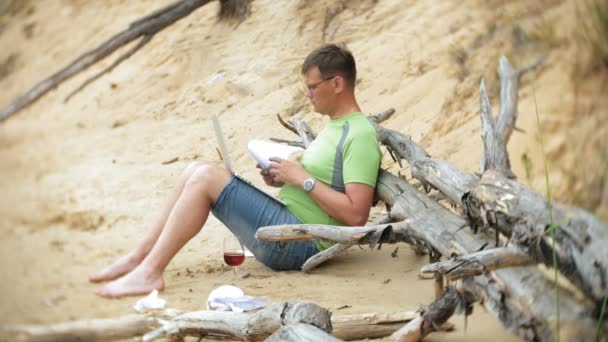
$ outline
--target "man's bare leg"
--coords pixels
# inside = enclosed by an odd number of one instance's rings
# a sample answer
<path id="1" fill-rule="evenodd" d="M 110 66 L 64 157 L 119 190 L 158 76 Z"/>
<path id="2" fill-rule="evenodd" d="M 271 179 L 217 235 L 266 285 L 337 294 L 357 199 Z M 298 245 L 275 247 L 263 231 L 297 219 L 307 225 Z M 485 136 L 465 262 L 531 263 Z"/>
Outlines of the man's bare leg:
<path id="1" fill-rule="evenodd" d="M 93 275 L 89 276 L 89 281 L 94 282 L 100 282 L 114 280 L 126 274 L 137 267 L 148 254 L 156 242 L 161 233 L 174 206 L 181 194 L 187 181 L 198 168 L 203 167 L 204 163 L 196 162 L 190 164 L 182 173 L 179 177 L 174 187 L 168 197 L 165 201 L 159 216 L 155 219 L 142 240 L 140 240 L 135 248 L 127 254 L 122 256 L 113 263 Z"/>
<path id="2" fill-rule="evenodd" d="M 196 169 L 186 182 L 181 193 L 169 215 L 165 225 L 152 248 L 140 264 L 128 274 L 98 289 L 97 294 L 104 297 L 118 297 L 148 293 L 155 289 L 160 290 L 164 288 L 163 271 L 174 256 L 187 242 L 199 232 L 206 221 L 211 207 L 232 176 L 228 171 L 220 167 L 205 165 Z"/>

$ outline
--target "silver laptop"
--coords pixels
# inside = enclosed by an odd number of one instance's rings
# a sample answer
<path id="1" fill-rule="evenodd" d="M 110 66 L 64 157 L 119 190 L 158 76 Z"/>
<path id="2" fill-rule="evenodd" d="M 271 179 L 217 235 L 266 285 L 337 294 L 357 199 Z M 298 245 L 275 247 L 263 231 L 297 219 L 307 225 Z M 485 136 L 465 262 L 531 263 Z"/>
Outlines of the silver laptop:
<path id="1" fill-rule="evenodd" d="M 231 160 L 226 146 L 225 140 L 220 124 L 217 114 L 214 114 L 212 117 L 216 139 L 219 146 L 220 152 L 226 168 L 235 177 L 250 185 L 250 186 L 266 195 L 277 202 L 284 206 L 286 206 L 285 202 L 284 202 L 279 198 L 270 194 L 237 174 L 234 171 L 231 164 Z"/>

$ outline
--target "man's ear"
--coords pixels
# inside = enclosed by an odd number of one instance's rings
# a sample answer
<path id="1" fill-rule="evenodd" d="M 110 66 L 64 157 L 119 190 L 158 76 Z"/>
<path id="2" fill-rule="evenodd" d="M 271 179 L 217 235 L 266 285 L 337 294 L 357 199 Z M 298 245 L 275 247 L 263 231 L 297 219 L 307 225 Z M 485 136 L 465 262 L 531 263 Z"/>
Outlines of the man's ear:
<path id="1" fill-rule="evenodd" d="M 335 88 L 335 92 L 336 94 L 340 93 L 345 90 L 346 85 L 345 82 L 344 78 L 341 76 L 336 76 L 334 79 L 335 84 L 336 84 Z"/>

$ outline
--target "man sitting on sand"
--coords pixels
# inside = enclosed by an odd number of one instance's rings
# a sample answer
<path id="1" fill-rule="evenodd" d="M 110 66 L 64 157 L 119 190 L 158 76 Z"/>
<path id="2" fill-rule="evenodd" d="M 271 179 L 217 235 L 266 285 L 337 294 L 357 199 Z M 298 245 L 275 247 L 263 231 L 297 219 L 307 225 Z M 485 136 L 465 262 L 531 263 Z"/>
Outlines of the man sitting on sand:
<path id="1" fill-rule="evenodd" d="M 273 157 L 271 167 L 260 172 L 267 186 L 281 187 L 280 196 L 286 207 L 246 183 L 236 178 L 225 168 L 211 164 L 195 163 L 186 168 L 166 201 L 158 218 L 149 229 L 146 235 L 133 250 L 90 278 L 92 282 L 113 281 L 97 289 L 97 294 L 104 297 L 118 297 L 143 294 L 164 288 L 163 272 L 170 261 L 183 246 L 202 229 L 210 212 L 226 225 L 255 256 L 261 263 L 274 270 L 298 270 L 308 258 L 329 246 L 325 242 L 311 241 L 282 243 L 257 241 L 254 234 L 259 227 L 283 224 L 315 224 L 361 226 L 367 222 L 373 198 L 381 157 L 375 131 L 361 111 L 354 94 L 356 79 L 356 65 L 352 54 L 344 48 L 329 43 L 308 54 L 302 67 L 307 95 L 316 112 L 328 116 L 330 121 L 301 157 L 300 163 Z"/>

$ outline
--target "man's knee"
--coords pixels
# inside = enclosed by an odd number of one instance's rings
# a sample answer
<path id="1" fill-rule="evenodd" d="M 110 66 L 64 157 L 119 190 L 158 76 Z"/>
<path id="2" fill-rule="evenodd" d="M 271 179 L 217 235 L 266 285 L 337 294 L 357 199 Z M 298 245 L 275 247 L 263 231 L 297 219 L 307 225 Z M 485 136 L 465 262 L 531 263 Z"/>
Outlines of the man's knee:
<path id="1" fill-rule="evenodd" d="M 198 162 L 194 162 L 188 167 L 191 173 L 188 179 L 188 183 L 193 184 L 199 184 L 208 182 L 216 171 L 215 166 L 206 163 Z"/>
<path id="2" fill-rule="evenodd" d="M 182 174 L 187 176 L 188 178 L 193 174 L 195 170 L 204 165 L 205 165 L 205 163 L 198 161 L 196 161 L 191 163 L 183 170 Z"/>
<path id="3" fill-rule="evenodd" d="M 212 164 L 200 163 L 195 165 L 190 176 L 187 181 L 186 186 L 188 188 L 194 188 L 199 187 L 214 193 L 221 191 L 230 179 L 230 173 L 222 167 Z"/>

